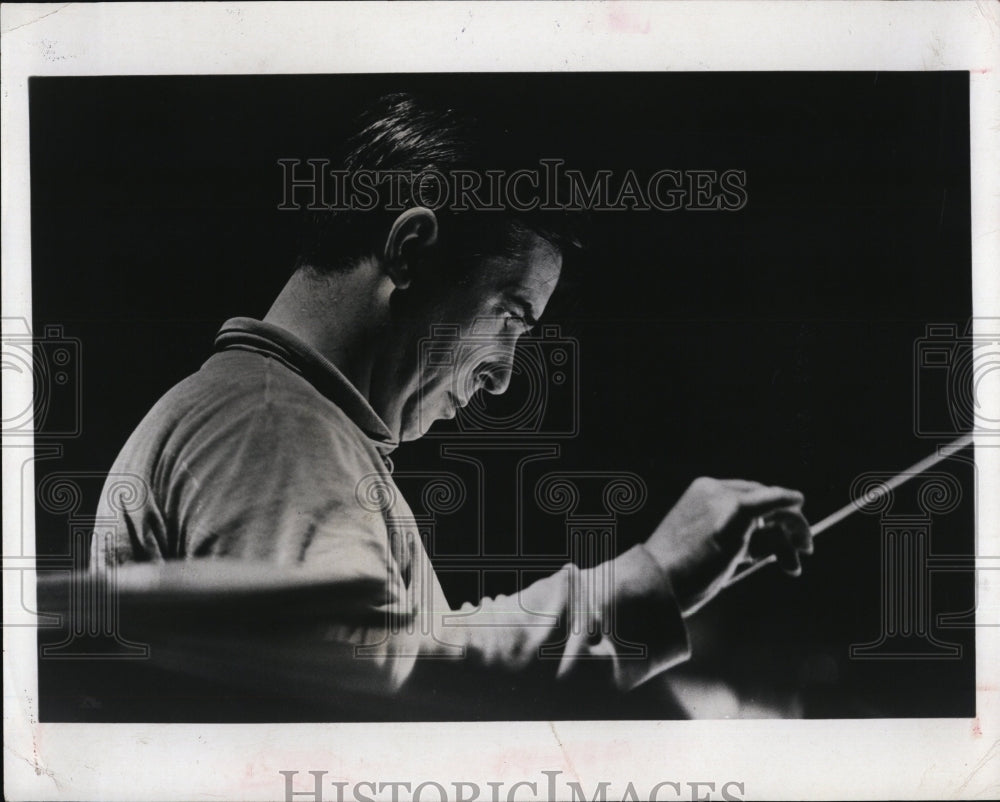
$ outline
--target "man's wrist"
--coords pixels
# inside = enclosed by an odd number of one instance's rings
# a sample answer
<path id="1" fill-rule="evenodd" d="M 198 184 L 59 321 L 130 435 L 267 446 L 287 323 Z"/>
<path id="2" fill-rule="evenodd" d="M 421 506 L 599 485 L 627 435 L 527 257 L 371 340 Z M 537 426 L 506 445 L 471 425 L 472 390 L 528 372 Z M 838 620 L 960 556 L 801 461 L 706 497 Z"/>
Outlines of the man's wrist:
<path id="1" fill-rule="evenodd" d="M 668 560 L 659 554 L 660 550 L 651 547 L 647 543 L 638 544 L 650 561 L 656 568 L 660 575 L 664 586 L 675 601 L 684 616 L 689 615 L 690 595 L 687 591 L 686 577 L 691 573 L 683 565 L 679 565 L 676 560 Z"/>
<path id="2" fill-rule="evenodd" d="M 648 659 L 639 661 L 626 659 L 621 661 L 620 669 L 623 674 L 621 687 L 634 687 L 653 674 L 689 659 L 691 652 L 683 611 L 675 595 L 669 578 L 645 545 L 639 544 L 615 558 L 614 601 L 616 606 L 615 631 L 623 642 L 644 644 L 649 648 Z"/>

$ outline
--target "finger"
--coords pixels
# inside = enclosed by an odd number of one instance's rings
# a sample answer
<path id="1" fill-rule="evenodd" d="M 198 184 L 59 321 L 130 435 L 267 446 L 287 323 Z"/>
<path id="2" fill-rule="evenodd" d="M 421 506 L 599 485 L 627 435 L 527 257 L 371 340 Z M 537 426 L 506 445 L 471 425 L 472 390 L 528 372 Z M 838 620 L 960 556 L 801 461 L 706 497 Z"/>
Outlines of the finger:
<path id="1" fill-rule="evenodd" d="M 748 553 L 757 560 L 761 560 L 773 554 L 781 569 L 787 573 L 797 577 L 801 572 L 801 566 L 799 558 L 799 552 L 792 544 L 788 534 L 781 525 L 771 525 L 766 528 L 756 530 L 751 537 Z"/>
<path id="2" fill-rule="evenodd" d="M 772 489 L 768 486 L 758 482 L 740 479 L 725 479 L 721 480 L 715 480 L 728 489 L 735 491 L 740 494 L 742 502 L 747 494 L 757 491 Z M 796 504 L 791 504 L 792 507 L 800 507 L 802 502 Z M 799 491 L 788 491 L 794 493 Z M 778 488 L 783 490 L 785 488 Z"/>
<path id="3" fill-rule="evenodd" d="M 808 522 L 797 508 L 781 509 L 773 511 L 765 517 L 766 523 L 780 526 L 791 545 L 798 551 L 805 554 L 813 554 L 813 543 L 811 530 Z"/>
<path id="4" fill-rule="evenodd" d="M 761 485 L 756 489 L 739 494 L 731 499 L 737 503 L 730 524 L 716 542 L 722 547 L 724 552 L 741 560 L 740 551 L 745 554 L 753 531 L 758 528 L 756 520 L 762 518 L 770 513 L 780 509 L 796 510 L 805 500 L 800 492 L 786 488 L 765 486 Z"/>
<path id="5" fill-rule="evenodd" d="M 742 507 L 746 510 L 750 517 L 762 516 L 774 510 L 799 507 L 804 503 L 804 495 L 798 491 L 774 486 L 768 487 L 764 486 L 756 490 L 751 491 L 741 496 L 739 500 Z"/>
<path id="6" fill-rule="evenodd" d="M 778 560 L 779 567 L 788 575 L 796 578 L 802 574 L 802 567 L 797 552 L 792 552 L 792 556 L 784 560 L 779 557 Z"/>
<path id="7" fill-rule="evenodd" d="M 745 492 L 762 489 L 766 486 L 758 482 L 740 479 L 723 479 L 718 481 L 728 488 L 740 492 Z"/>

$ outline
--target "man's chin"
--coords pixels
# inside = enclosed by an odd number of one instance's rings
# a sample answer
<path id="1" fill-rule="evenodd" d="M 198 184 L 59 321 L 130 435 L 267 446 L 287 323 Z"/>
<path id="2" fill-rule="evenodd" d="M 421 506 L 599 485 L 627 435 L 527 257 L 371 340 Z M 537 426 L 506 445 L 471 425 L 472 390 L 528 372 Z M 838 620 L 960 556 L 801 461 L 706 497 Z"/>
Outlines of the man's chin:
<path id="1" fill-rule="evenodd" d="M 400 434 L 400 443 L 411 442 L 419 439 L 425 435 L 427 430 L 422 430 L 415 428 L 407 428 Z"/>
<path id="2" fill-rule="evenodd" d="M 451 411 L 447 414 L 437 411 L 434 412 L 429 412 L 419 415 L 407 425 L 401 435 L 401 442 L 406 442 L 415 440 L 420 438 L 427 434 L 438 422 L 450 420 L 456 416 Z"/>

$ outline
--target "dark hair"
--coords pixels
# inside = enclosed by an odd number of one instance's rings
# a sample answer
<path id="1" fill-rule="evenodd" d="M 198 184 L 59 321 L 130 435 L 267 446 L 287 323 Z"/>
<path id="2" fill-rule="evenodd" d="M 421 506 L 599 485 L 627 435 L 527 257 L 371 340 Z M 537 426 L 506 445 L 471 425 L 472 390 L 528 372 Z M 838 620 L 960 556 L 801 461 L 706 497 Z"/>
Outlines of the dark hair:
<path id="1" fill-rule="evenodd" d="M 508 119 L 481 103 L 395 93 L 377 98 L 357 120 L 340 164 L 349 175 L 362 171 L 396 171 L 416 179 L 430 171 L 447 174 L 460 169 L 485 174 L 487 170 L 539 169 L 539 155 L 534 154 L 526 136 L 514 133 Z M 377 201 L 370 210 L 338 209 L 308 213 L 296 267 L 308 267 L 322 273 L 350 269 L 359 259 L 377 252 L 402 209 L 420 205 L 421 187 L 406 179 L 397 179 L 394 190 L 386 180 L 376 185 Z M 439 223 L 438 250 L 457 260 L 490 255 L 518 255 L 528 234 L 536 234 L 563 252 L 580 246 L 577 216 L 564 210 L 458 210 L 445 206 L 435 210 Z"/>

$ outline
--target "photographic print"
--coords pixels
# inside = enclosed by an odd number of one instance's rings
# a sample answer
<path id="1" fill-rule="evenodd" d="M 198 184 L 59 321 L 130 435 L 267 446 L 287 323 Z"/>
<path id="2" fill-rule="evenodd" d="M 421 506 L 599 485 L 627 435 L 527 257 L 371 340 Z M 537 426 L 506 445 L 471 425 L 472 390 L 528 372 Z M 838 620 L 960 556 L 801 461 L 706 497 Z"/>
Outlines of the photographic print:
<path id="1" fill-rule="evenodd" d="M 464 610 L 473 638 L 464 657 L 395 668 L 447 676 L 405 703 L 376 687 L 380 666 L 370 658 L 350 693 L 323 669 L 329 694 L 282 682 L 281 664 L 259 672 L 270 693 L 238 693 L 244 663 L 218 654 L 220 677 L 171 673 L 127 628 L 87 635 L 41 629 L 40 696 L 42 720 L 124 717 L 295 720 L 298 706 L 307 718 L 563 718 L 715 716 L 875 717 L 973 715 L 974 676 L 971 571 L 928 577 L 939 554 L 956 566 L 972 557 L 972 464 L 964 452 L 894 493 L 899 508 L 860 509 L 824 537 L 796 580 L 772 567 L 685 618 L 692 660 L 619 696 L 597 657 L 564 698 L 559 673 L 567 624 L 546 623 L 561 607 L 532 609 L 531 582 L 572 564 L 591 569 L 647 540 L 697 477 L 719 477 L 708 504 L 730 478 L 803 493 L 778 508 L 795 526 L 797 506 L 817 521 L 962 434 L 972 418 L 970 290 L 967 76 L 960 73 L 743 74 L 39 78 L 32 81 L 33 330 L 63 329 L 38 347 L 46 361 L 76 345 L 45 422 L 80 431 L 53 460 L 36 460 L 37 549 L 45 557 L 83 548 L 90 572 L 194 564 L 279 570 L 331 563 L 330 607 L 386 603 L 350 585 L 371 576 L 359 548 L 383 549 L 376 562 L 392 584 L 413 568 L 401 557 L 409 517 L 450 610 Z M 519 288 L 498 328 L 487 306 L 452 309 L 441 286 L 430 312 L 399 311 L 417 329 L 402 358 L 416 363 L 381 409 L 404 408 L 393 428 L 367 404 L 339 401 L 354 385 L 326 389 L 287 349 L 326 356 L 302 335 L 328 317 L 377 349 L 391 348 L 393 314 L 373 309 L 362 267 L 313 267 L 384 248 L 391 226 L 410 209 L 428 209 L 444 237 L 478 226 L 475 254 L 506 216 L 566 241 L 562 268 L 512 274 L 491 260 L 484 274 Z M 259 427 L 246 395 L 310 377 L 322 396 L 307 403 L 346 405 L 349 420 L 316 421 L 292 395 Z M 610 629 L 633 625 L 622 610 L 603 625 L 622 667 L 648 665 L 643 642 Z M 538 674 L 507 664 L 471 667 L 510 637 L 537 650 Z M 335 440 L 311 453 L 309 440 L 356 423 L 393 470 Z M 175 635 L 205 624 L 208 638 L 239 638 L 243 617 L 208 624 L 194 610 Z M 525 631 L 506 632 L 489 608 L 520 592 Z M 287 628 L 297 620 L 296 601 L 278 596 L 271 613 Z M 672 626 L 669 609 L 638 610 L 641 627 Z M 293 229 L 318 225 L 338 227 L 319 247 Z M 283 312 L 334 285 L 349 296 Z M 306 660 L 322 661 L 323 645 L 303 635 Z M 68 540 L 88 516 L 99 518 L 80 544 Z M 337 161 L 336 144 L 353 139 L 352 162 Z M 399 170 L 399 199 L 377 173 Z M 482 125 L 459 142 L 463 113 Z M 409 632 L 447 643 L 449 620 L 440 631 Z M 165 690 L 148 699 L 147 667 Z M 483 164 L 451 147 L 484 150 Z M 285 372 L 255 378 L 258 362 Z"/>

